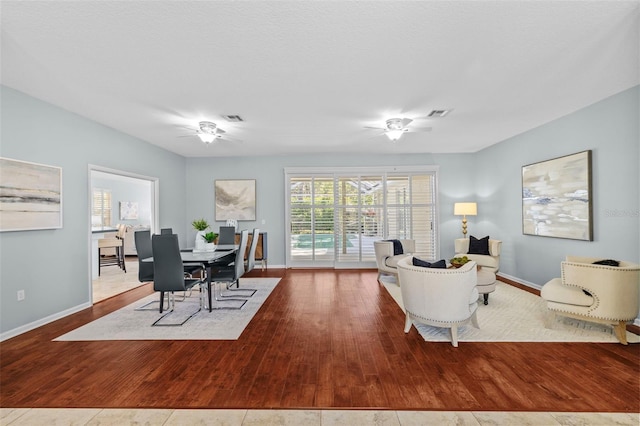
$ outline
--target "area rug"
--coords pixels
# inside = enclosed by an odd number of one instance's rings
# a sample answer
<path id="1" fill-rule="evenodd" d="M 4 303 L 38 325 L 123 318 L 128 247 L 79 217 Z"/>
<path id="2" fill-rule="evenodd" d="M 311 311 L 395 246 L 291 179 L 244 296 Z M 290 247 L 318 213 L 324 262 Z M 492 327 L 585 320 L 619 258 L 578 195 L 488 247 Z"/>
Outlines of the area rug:
<path id="1" fill-rule="evenodd" d="M 202 310 L 182 326 L 168 326 L 154 327 L 150 326 L 161 316 L 158 311 L 158 293 L 148 296 L 136 302 L 78 328 L 53 340 L 56 341 L 87 341 L 110 340 L 237 340 L 251 320 L 279 282 L 281 278 L 242 278 L 240 288 L 255 288 L 257 291 L 240 310 Z M 174 312 L 162 320 L 162 324 L 179 323 L 199 308 L 199 292 L 195 288 L 191 295 L 181 302 L 176 302 Z M 236 306 L 240 303 L 231 301 L 219 302 L 214 301 L 213 306 Z M 149 306 L 150 310 L 135 310 L 150 302 L 154 302 Z"/>
<path id="2" fill-rule="evenodd" d="M 479 300 L 477 315 L 480 330 L 469 324 L 458 328 L 458 340 L 463 342 L 602 342 L 619 343 L 610 326 L 558 316 L 551 329 L 545 328 L 544 322 L 547 311 L 545 303 L 539 296 L 498 281 L 496 289 L 489 297 L 489 304 L 485 305 Z M 414 324 L 420 335 L 427 341 L 450 341 L 449 329 L 434 327 L 422 324 Z M 394 278 L 385 275 L 382 282 L 389 293 L 404 311 L 401 292 Z M 627 339 L 629 343 L 640 343 L 640 337 L 627 331 Z M 398 325 L 403 327 L 405 323 Z"/>

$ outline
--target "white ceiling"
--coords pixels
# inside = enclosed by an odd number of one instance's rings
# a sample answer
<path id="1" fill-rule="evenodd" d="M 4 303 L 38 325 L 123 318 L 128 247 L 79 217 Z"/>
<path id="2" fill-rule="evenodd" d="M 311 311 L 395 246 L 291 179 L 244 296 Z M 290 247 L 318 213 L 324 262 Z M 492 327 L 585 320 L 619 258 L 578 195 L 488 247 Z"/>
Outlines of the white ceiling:
<path id="1" fill-rule="evenodd" d="M 107 1 L 1 1 L 1 83 L 186 157 L 323 153 L 445 153 L 474 152 L 562 116 L 640 83 L 639 56 L 639 1 Z M 446 118 L 418 121 L 418 125 L 434 127 L 430 133 L 405 134 L 395 145 L 377 131 L 362 129 L 393 117 L 423 117 L 433 109 L 454 108 Z M 211 120 L 240 142 L 220 142 L 206 147 L 194 134 L 199 120 Z M 242 123 L 227 123 L 222 114 L 238 114 L 246 120 Z"/>

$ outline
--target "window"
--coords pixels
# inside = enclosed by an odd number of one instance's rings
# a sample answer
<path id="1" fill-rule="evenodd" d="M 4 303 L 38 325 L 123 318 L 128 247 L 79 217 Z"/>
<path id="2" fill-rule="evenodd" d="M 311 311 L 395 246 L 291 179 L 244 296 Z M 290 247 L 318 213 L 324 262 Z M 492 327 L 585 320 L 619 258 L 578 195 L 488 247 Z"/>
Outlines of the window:
<path id="1" fill-rule="evenodd" d="M 408 238 L 416 240 L 416 250 L 426 258 L 435 259 L 437 255 L 437 167 L 400 169 L 395 168 L 345 168 L 328 173 L 323 169 L 309 169 L 289 168 L 285 170 L 287 189 L 288 244 L 287 266 L 342 267 L 368 267 L 375 263 L 374 240 L 390 238 Z"/>
<path id="2" fill-rule="evenodd" d="M 92 206 L 92 227 L 111 226 L 111 190 L 95 188 L 92 191 L 93 195 Z"/>

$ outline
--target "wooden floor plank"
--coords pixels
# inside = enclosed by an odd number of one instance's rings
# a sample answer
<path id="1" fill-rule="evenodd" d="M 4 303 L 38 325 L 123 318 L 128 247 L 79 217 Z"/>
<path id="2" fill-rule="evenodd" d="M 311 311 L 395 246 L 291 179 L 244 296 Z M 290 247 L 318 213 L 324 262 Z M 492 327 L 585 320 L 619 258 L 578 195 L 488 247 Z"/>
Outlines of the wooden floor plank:
<path id="1" fill-rule="evenodd" d="M 495 343 L 461 342 L 457 349 L 445 342 L 425 342 L 414 329 L 404 334 L 404 314 L 378 281 L 374 270 L 272 270 L 252 270 L 252 276 L 283 278 L 237 341 L 134 341 L 56 342 L 52 339 L 154 292 L 149 284 L 1 343 L 0 348 L 0 404 L 4 407 L 206 408 L 368 408 L 402 410 L 457 410 L 640 412 L 640 345 L 569 343 Z"/>

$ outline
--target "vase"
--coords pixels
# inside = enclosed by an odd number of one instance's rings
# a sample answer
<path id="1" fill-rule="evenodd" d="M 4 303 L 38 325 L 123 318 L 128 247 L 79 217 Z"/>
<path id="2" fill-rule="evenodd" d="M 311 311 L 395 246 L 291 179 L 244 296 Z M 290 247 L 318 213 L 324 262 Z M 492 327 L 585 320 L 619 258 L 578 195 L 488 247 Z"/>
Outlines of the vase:
<path id="1" fill-rule="evenodd" d="M 197 231 L 195 238 L 195 249 L 198 250 L 205 250 L 206 241 L 204 238 L 205 233 L 206 235 L 206 231 Z"/>

